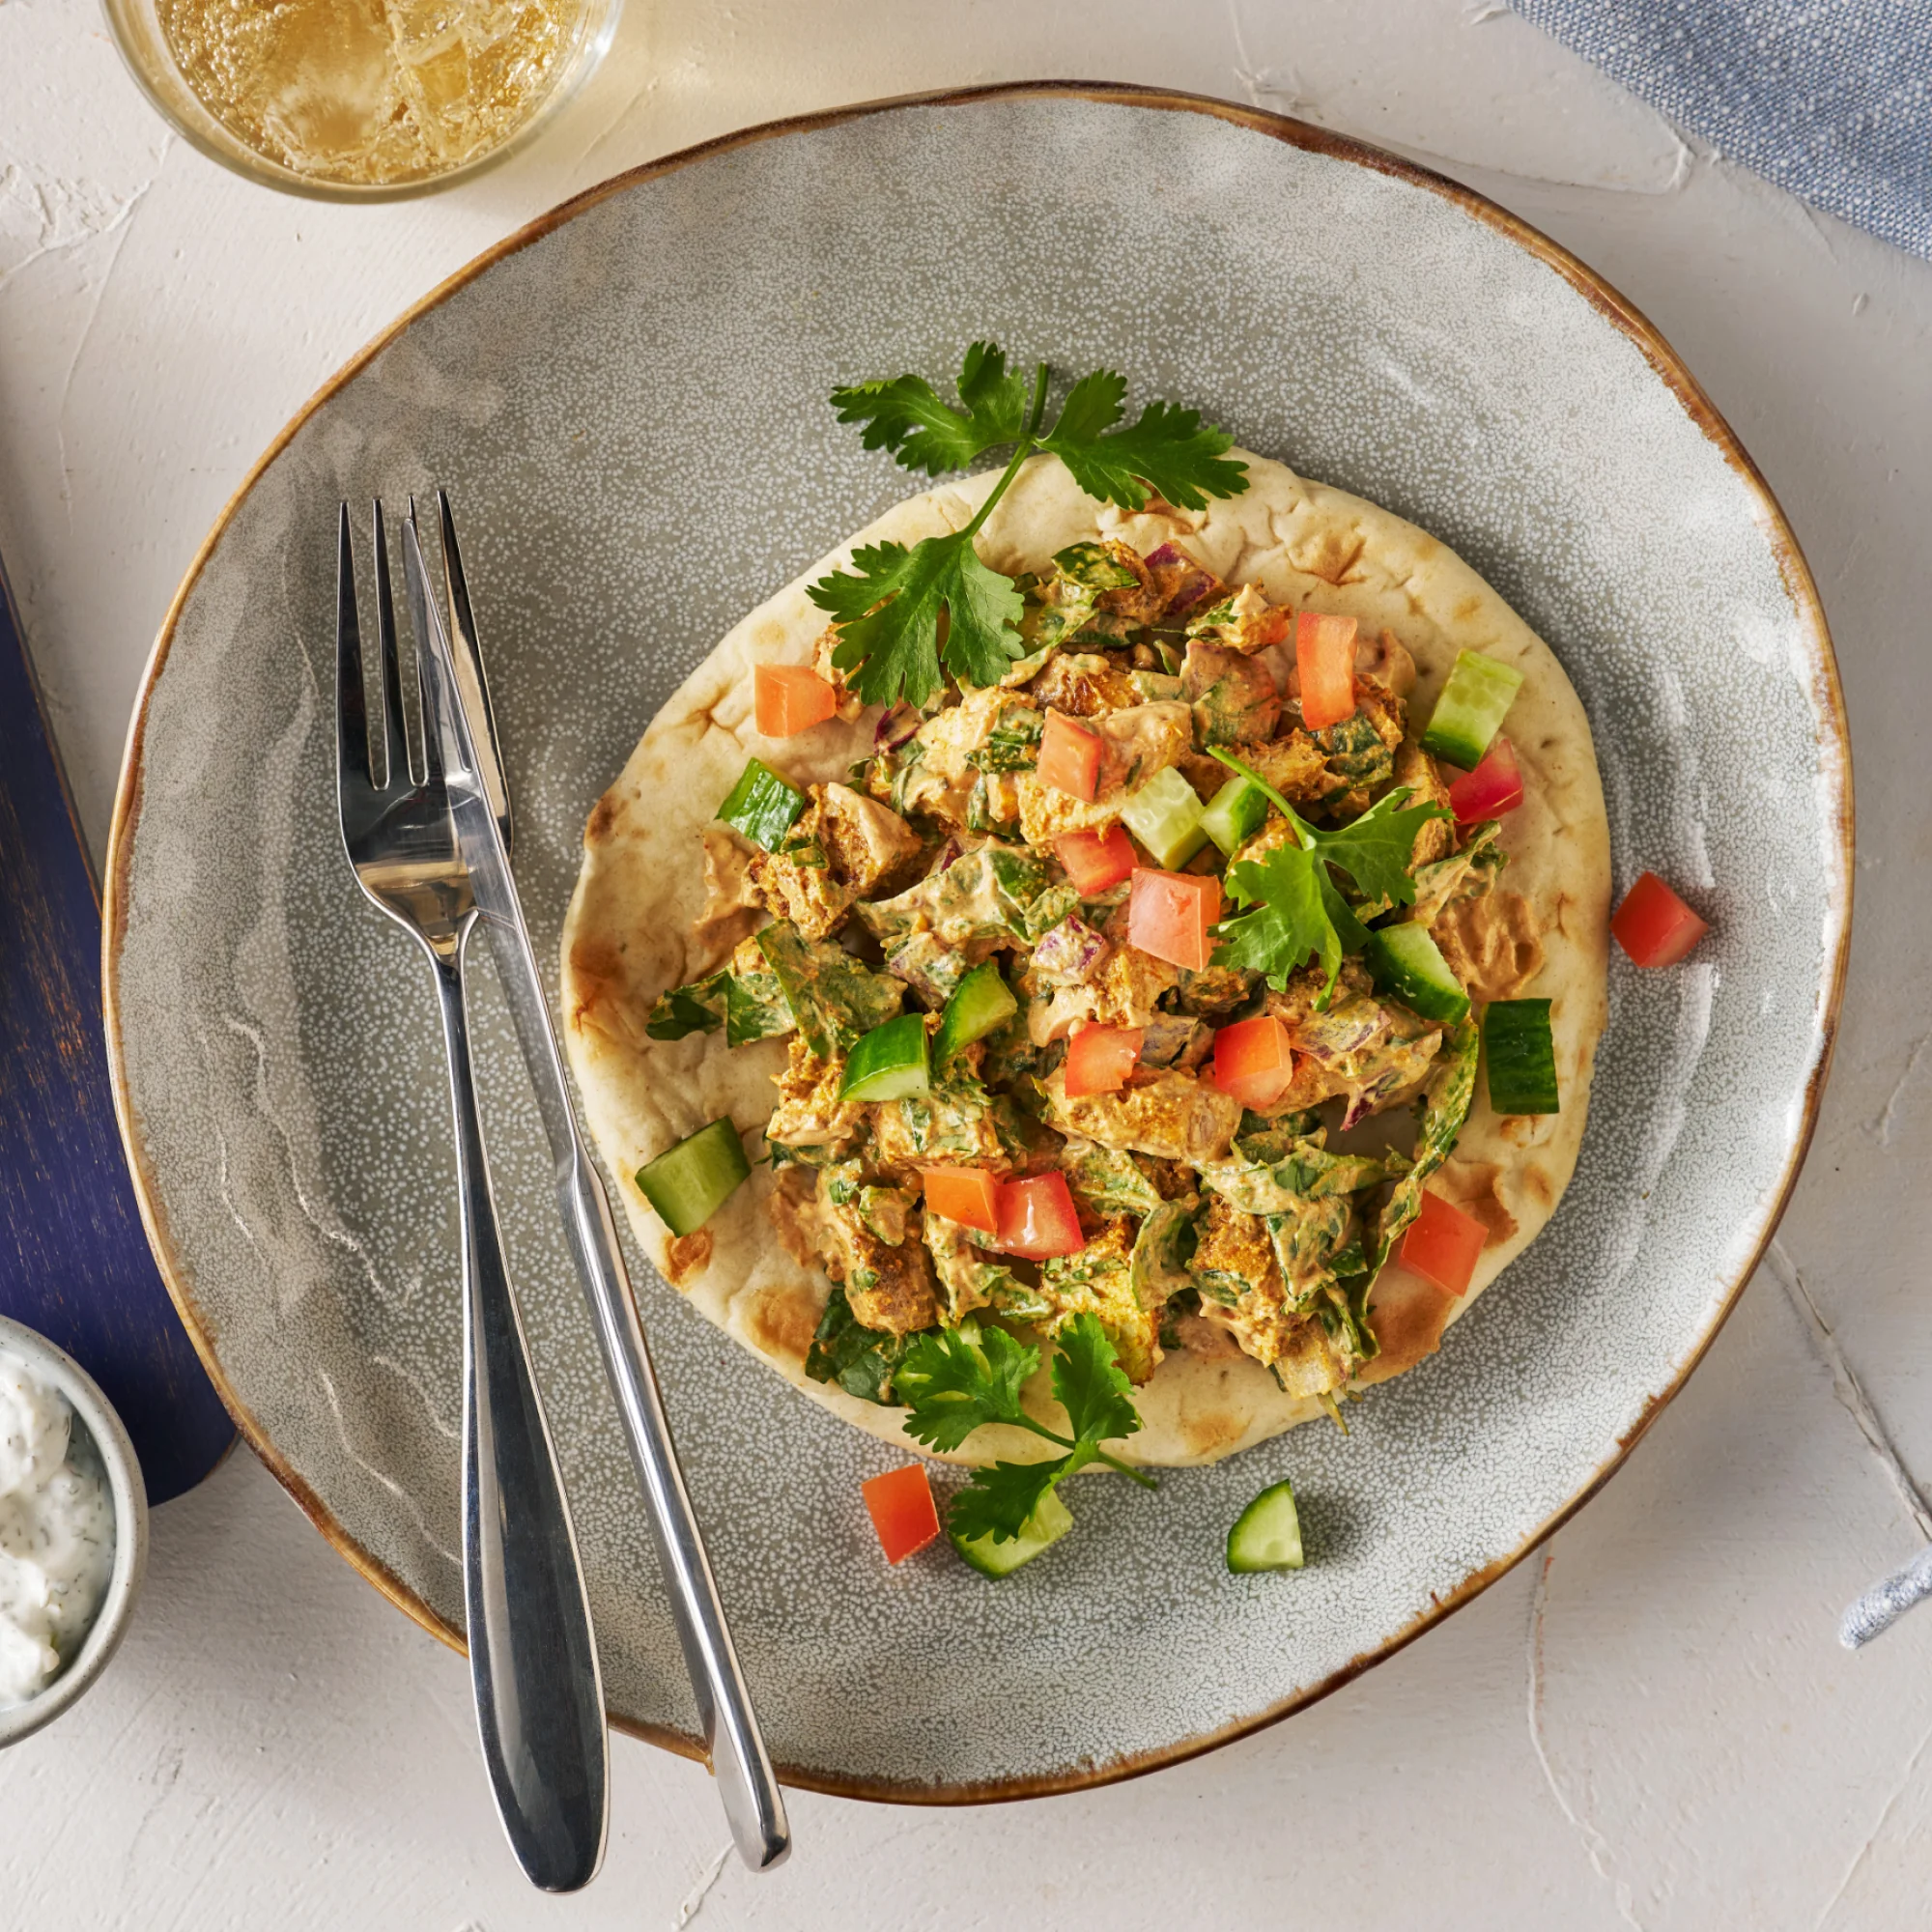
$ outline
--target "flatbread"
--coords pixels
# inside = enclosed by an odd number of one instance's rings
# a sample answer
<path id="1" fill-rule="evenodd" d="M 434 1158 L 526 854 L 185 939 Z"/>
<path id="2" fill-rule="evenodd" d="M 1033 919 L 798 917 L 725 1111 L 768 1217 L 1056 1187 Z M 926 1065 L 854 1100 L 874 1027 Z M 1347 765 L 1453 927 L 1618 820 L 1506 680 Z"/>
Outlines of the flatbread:
<path id="1" fill-rule="evenodd" d="M 1552 1117 L 1500 1119 L 1490 1110 L 1484 1080 L 1453 1157 L 1431 1183 L 1490 1224 L 1492 1234 L 1467 1294 L 1454 1299 L 1391 1264 L 1370 1304 L 1384 1350 L 1361 1379 L 1381 1380 L 1417 1363 L 1546 1224 L 1570 1179 L 1584 1129 L 1592 1056 L 1605 1021 L 1609 852 L 1605 806 L 1586 715 L 1557 658 L 1482 578 L 1429 534 L 1366 500 L 1298 477 L 1281 464 L 1237 451 L 1251 472 L 1247 492 L 1194 514 L 1158 505 L 1131 516 L 1084 496 L 1056 458 L 1033 458 L 992 514 L 978 542 L 981 557 L 1001 572 L 1039 571 L 1068 543 L 1117 537 L 1144 554 L 1172 540 L 1232 585 L 1252 582 L 1276 604 L 1356 616 L 1365 635 L 1392 631 L 1418 667 L 1410 716 L 1426 718 L 1459 650 L 1477 649 L 1524 674 L 1507 727 L 1524 775 L 1525 802 L 1504 818 L 1502 889 L 1524 895 L 1541 926 L 1545 964 L 1523 994 L 1550 998 L 1562 1112 Z M 565 1044 L 593 1135 L 639 1240 L 661 1272 L 708 1319 L 846 1421 L 905 1448 L 899 1414 L 806 1377 L 803 1364 L 831 1284 L 784 1253 L 766 1210 L 774 1174 L 763 1164 L 701 1232 L 675 1245 L 634 1184 L 638 1168 L 707 1122 L 728 1113 L 755 1164 L 786 1050 L 782 1038 L 727 1049 L 721 1033 L 655 1042 L 644 1030 L 654 1001 L 720 962 L 692 952 L 691 930 L 704 904 L 700 836 L 752 753 L 766 757 L 799 785 L 833 781 L 870 752 L 874 711 L 774 744 L 752 722 L 755 663 L 810 664 L 826 621 L 804 588 L 865 543 L 914 541 L 963 527 L 997 480 L 991 472 L 906 499 L 734 626 L 657 717 L 585 825 L 583 863 L 562 935 Z M 1317 1401 L 1288 1397 L 1259 1362 L 1173 1353 L 1135 1395 L 1144 1425 L 1122 1453 L 1155 1466 L 1211 1463 L 1323 1412 Z M 987 1428 L 952 1460 L 976 1463 L 1038 1452 L 1037 1437 Z"/>

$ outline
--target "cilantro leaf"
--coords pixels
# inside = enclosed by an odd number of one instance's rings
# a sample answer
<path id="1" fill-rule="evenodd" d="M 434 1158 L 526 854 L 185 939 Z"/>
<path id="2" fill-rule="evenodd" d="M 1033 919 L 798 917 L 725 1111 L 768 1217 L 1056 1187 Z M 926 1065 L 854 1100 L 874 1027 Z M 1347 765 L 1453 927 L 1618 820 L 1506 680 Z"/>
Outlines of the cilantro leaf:
<path id="1" fill-rule="evenodd" d="M 864 546 L 853 554 L 854 571 L 833 573 L 807 586 L 810 600 L 832 615 L 840 630 L 833 660 L 864 703 L 891 704 L 902 695 L 915 705 L 923 705 L 940 687 L 939 617 L 948 614 L 945 668 L 961 681 L 980 686 L 995 685 L 1024 648 L 1017 631 L 1025 601 L 1011 581 L 979 560 L 970 528 L 942 537 L 927 538 L 910 548 L 895 542 Z"/>
<path id="2" fill-rule="evenodd" d="M 955 1538 L 968 1541 L 990 1532 L 995 1542 L 1016 1539 L 1042 1496 L 1066 1473 L 1070 1457 L 1029 1463 L 999 1463 L 975 1472 L 972 1481 L 955 1494 L 948 1509 L 948 1528 Z"/>
<path id="3" fill-rule="evenodd" d="M 1118 1364 L 1115 1348 L 1094 1314 L 1081 1313 L 1058 1332 L 1059 1352 L 1052 1368 L 1053 1392 L 1065 1410 L 1078 1443 L 1097 1445 L 1100 1441 L 1129 1435 L 1141 1427 L 1141 1419 L 1131 1399 L 1131 1384 Z"/>
<path id="4" fill-rule="evenodd" d="M 1326 901 L 1340 898 L 1312 853 L 1300 845 L 1285 843 L 1268 849 L 1259 860 L 1241 860 L 1229 868 L 1225 882 L 1231 897 L 1248 909 L 1214 928 L 1225 941 L 1211 955 L 1211 964 L 1257 972 L 1279 990 L 1286 990 L 1288 978 L 1316 956 L 1331 985 L 1339 968 L 1343 944 Z"/>
<path id="5" fill-rule="evenodd" d="M 1331 831 L 1301 828 L 1304 840 L 1320 858 L 1348 871 L 1367 902 L 1382 909 L 1414 901 L 1415 886 L 1409 870 L 1416 834 L 1430 820 L 1451 816 L 1443 807 L 1431 803 L 1405 805 L 1411 788 L 1399 785 L 1355 819 Z"/>
<path id="6" fill-rule="evenodd" d="M 1024 1346 L 999 1327 L 966 1323 L 955 1329 L 923 1332 L 913 1338 L 894 1378 L 896 1395 L 911 1410 L 903 1426 L 913 1439 L 945 1452 L 957 1449 L 976 1429 L 990 1422 L 1029 1427 L 1018 1399 L 1021 1386 L 1038 1365 L 1038 1350 Z"/>
<path id="7" fill-rule="evenodd" d="M 964 412 L 945 404 L 923 379 L 911 375 L 834 389 L 830 399 L 841 423 L 864 423 L 863 447 L 891 450 L 903 467 L 935 476 L 963 469 L 990 447 L 1019 440 L 1025 429 L 1028 395 L 1025 380 L 1008 372 L 1004 353 L 990 342 L 976 342 L 967 349 L 956 386 Z"/>
<path id="8" fill-rule="evenodd" d="M 1237 496 L 1246 488 L 1246 466 L 1224 458 L 1233 439 L 1219 428 L 1202 426 L 1199 412 L 1162 402 L 1150 403 L 1133 425 L 1112 429 L 1121 416 L 1126 381 L 1115 372 L 1101 371 L 1081 379 L 1068 395 L 1053 430 L 1039 440 L 1039 447 L 1059 456 L 1083 493 L 1133 512 L 1145 507 L 1149 487 L 1178 507 L 1202 510 L 1209 497 Z"/>

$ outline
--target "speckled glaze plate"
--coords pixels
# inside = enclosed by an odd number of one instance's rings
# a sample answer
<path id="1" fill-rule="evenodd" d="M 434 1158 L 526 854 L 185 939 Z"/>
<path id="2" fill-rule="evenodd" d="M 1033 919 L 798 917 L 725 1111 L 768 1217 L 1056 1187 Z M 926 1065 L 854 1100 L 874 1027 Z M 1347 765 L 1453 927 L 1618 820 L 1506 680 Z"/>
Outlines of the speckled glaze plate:
<path id="1" fill-rule="evenodd" d="M 1640 977 L 1617 956 L 1582 1160 L 1554 1222 L 1426 1364 L 1350 1411 L 1351 1435 L 1307 1428 L 1214 1468 L 1169 1473 L 1159 1496 L 1084 1477 L 1078 1535 L 1014 1579 L 988 1586 L 943 1553 L 886 1570 L 856 1493 L 895 1454 L 819 1411 L 632 1262 L 676 1435 L 774 1754 L 792 1782 L 873 1797 L 950 1801 L 1062 1790 L 1176 1760 L 1305 1704 L 1473 1596 L 1591 1493 L 1700 1356 L 1767 1239 L 1805 1148 L 1833 1037 L 1849 916 L 1852 797 L 1836 676 L 1818 598 L 1780 512 L 1727 427 L 1644 319 L 1561 249 L 1472 193 L 1316 128 L 1225 104 L 1139 91 L 1047 85 L 892 103 L 751 131 L 613 181 L 531 226 L 439 290 L 325 389 L 265 457 L 198 556 L 160 635 L 129 745 L 110 856 L 107 1017 L 127 1143 L 161 1265 L 239 1423 L 328 1538 L 412 1616 L 458 1642 L 458 1259 L 450 1134 L 431 983 L 412 944 L 363 902 L 342 860 L 332 811 L 333 509 L 444 483 L 456 501 L 519 811 L 518 870 L 541 956 L 553 958 L 586 813 L 660 703 L 739 615 L 911 487 L 823 406 L 831 383 L 913 368 L 943 376 L 975 334 L 1201 406 L 1247 445 L 1381 502 L 1437 533 L 1486 574 L 1556 649 L 1593 720 L 1621 890 L 1645 867 L 1682 883 L 1716 921 L 1692 964 Z M 493 986 L 484 985 L 485 1092 L 515 1270 L 582 1540 L 613 1717 L 674 1749 L 694 1750 L 694 1711 L 591 1331 L 555 1228 L 543 1144 Z M 1302 1498 L 1311 1566 L 1291 1577 L 1229 1577 L 1221 1541 L 1242 1502 L 1287 1474 Z"/>

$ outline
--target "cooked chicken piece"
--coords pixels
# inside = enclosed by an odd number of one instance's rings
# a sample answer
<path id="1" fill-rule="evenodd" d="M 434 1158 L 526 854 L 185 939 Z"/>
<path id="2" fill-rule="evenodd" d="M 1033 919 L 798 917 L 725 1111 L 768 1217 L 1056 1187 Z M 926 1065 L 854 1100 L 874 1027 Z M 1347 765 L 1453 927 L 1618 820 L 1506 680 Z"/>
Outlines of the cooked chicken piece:
<path id="1" fill-rule="evenodd" d="M 1273 606 L 1255 584 L 1244 584 L 1212 612 L 1207 611 L 1189 626 L 1190 634 L 1208 637 L 1210 640 L 1246 654 L 1284 642 L 1293 633 L 1293 613 Z"/>
<path id="2" fill-rule="evenodd" d="M 1357 709 L 1350 718 L 1311 734 L 1325 768 L 1327 795 L 1321 801 L 1333 816 L 1343 820 L 1359 814 L 1393 775 L 1393 754 L 1404 739 L 1406 709 L 1403 700 L 1378 679 L 1357 674 L 1356 682 Z"/>
<path id="3" fill-rule="evenodd" d="M 934 1166 L 975 1166 L 1005 1173 L 1012 1164 L 999 1137 L 987 1093 L 977 1080 L 946 1079 L 935 1085 L 928 1094 L 876 1104 L 874 1148 L 878 1161 L 897 1169 L 920 1170 Z"/>
<path id="4" fill-rule="evenodd" d="M 857 892 L 835 877 L 827 852 L 814 836 L 819 809 L 814 805 L 800 820 L 778 852 L 753 851 L 747 862 L 751 884 L 759 900 L 777 919 L 791 920 L 807 942 L 825 939 L 839 925 L 857 898 Z"/>
<path id="5" fill-rule="evenodd" d="M 1374 678 L 1385 685 L 1397 696 L 1406 699 L 1414 688 L 1416 669 L 1412 656 L 1388 629 L 1382 629 L 1375 639 L 1370 639 L 1366 632 L 1358 633 L 1355 668 L 1358 675 Z"/>
<path id="6" fill-rule="evenodd" d="M 840 636 L 837 625 L 828 625 L 815 641 L 812 668 L 833 687 L 838 698 L 835 716 L 847 723 L 857 719 L 865 707 L 863 701 L 847 685 L 844 675 L 832 660 Z"/>
<path id="7" fill-rule="evenodd" d="M 1140 697 L 1128 671 L 1109 655 L 1058 652 L 1029 686 L 1029 696 L 1041 709 L 1052 709 L 1076 718 L 1088 718 L 1135 705 Z"/>
<path id="8" fill-rule="evenodd" d="M 1320 972 L 1306 970 L 1292 977 L 1287 993 L 1267 991 L 1264 1008 L 1287 1023 L 1294 1052 L 1294 1078 L 1273 1104 L 1255 1111 L 1269 1119 L 1307 1109 L 1342 1095 L 1349 1101 L 1344 1126 L 1392 1106 L 1416 1093 L 1442 1044 L 1442 1031 L 1401 1006 L 1384 1006 L 1365 991 L 1348 990 L 1365 981 L 1358 965 L 1350 960 L 1326 1009 L 1317 1010 L 1311 1003 L 1321 984 Z"/>
<path id="9" fill-rule="evenodd" d="M 1218 1195 L 1210 1195 L 1200 1222 L 1201 1234 L 1191 1270 L 1201 1287 L 1200 1320 L 1226 1329 L 1244 1353 L 1276 1370 L 1284 1387 L 1292 1395 L 1310 1396 L 1330 1392 L 1348 1379 L 1345 1368 L 1329 1348 L 1320 1321 L 1313 1316 L 1289 1313 L 1280 1270 L 1265 1226 L 1260 1218 L 1234 1208 Z"/>
<path id="10" fill-rule="evenodd" d="M 1085 721 L 1083 726 L 1101 739 L 1100 772 L 1094 802 L 1084 802 L 1040 781 L 1033 772 L 1020 775 L 1019 793 L 1022 838 L 1027 844 L 1043 849 L 1055 838 L 1074 831 L 1100 829 L 1116 821 L 1126 796 L 1192 750 L 1192 724 L 1188 706 L 1178 701 L 1154 701 L 1127 707 Z"/>
<path id="11" fill-rule="evenodd" d="M 1065 986 L 1030 1004 L 1027 1016 L 1029 1036 L 1036 1047 L 1066 1036 L 1075 1022 L 1084 1019 L 1120 1027 L 1147 1027 L 1153 1018 L 1156 1002 L 1179 981 L 1180 970 L 1127 943 L 1128 910 L 1123 902 L 1110 918 L 1103 932 L 1113 948 L 1096 974 L 1084 984 Z"/>
<path id="12" fill-rule="evenodd" d="M 1195 745 L 1203 750 L 1213 745 L 1236 746 L 1270 740 L 1281 713 L 1281 698 L 1266 666 L 1249 655 L 1197 639 L 1189 642 L 1182 669 L 1182 696 L 1191 707 Z"/>
<path id="13" fill-rule="evenodd" d="M 839 782 L 811 787 L 817 810 L 816 836 L 829 860 L 835 879 L 860 896 L 871 898 L 912 880 L 924 848 L 923 841 L 899 814 Z"/>
<path id="14" fill-rule="evenodd" d="M 982 773 L 971 756 L 985 750 L 1000 729 L 1016 738 L 1030 729 L 1038 713 L 1027 696 L 996 686 L 965 693 L 958 704 L 947 707 L 921 725 L 913 741 L 901 750 L 900 758 L 909 762 L 898 784 L 903 809 L 965 826 L 972 797 Z"/>
<path id="15" fill-rule="evenodd" d="M 692 930 L 686 970 L 694 980 L 713 970 L 757 924 L 761 902 L 752 880 L 750 867 L 754 852 L 726 826 L 707 825 L 700 834 L 706 901 Z"/>
<path id="16" fill-rule="evenodd" d="M 901 1336 L 936 1324 L 939 1315 L 928 1255 L 922 1237 L 923 1215 L 900 1189 L 866 1184 L 855 1179 L 856 1163 L 842 1163 L 819 1170 L 818 1217 L 823 1234 L 821 1252 L 828 1273 L 842 1285 L 854 1317 L 863 1327 Z"/>
<path id="17" fill-rule="evenodd" d="M 1411 788 L 1404 807 L 1434 804 L 1449 811 L 1448 790 L 1440 777 L 1434 758 L 1416 744 L 1404 742 L 1394 755 L 1394 781 Z M 1443 857 L 1454 849 L 1455 830 L 1453 816 L 1427 821 L 1416 833 L 1410 863 L 1410 870 Z"/>
<path id="18" fill-rule="evenodd" d="M 1041 1268 L 1040 1293 L 1051 1310 L 1050 1333 L 1081 1314 L 1094 1314 L 1114 1345 L 1122 1370 L 1134 1384 L 1146 1383 L 1162 1358 L 1158 1338 L 1158 1310 L 1144 1305 L 1133 1280 L 1131 1222 L 1123 1218 L 1111 1220 L 1076 1254 L 1050 1259 Z"/>
<path id="19" fill-rule="evenodd" d="M 1244 746 L 1236 755 L 1270 786 L 1297 807 L 1321 801 L 1332 788 L 1332 781 L 1326 771 L 1321 751 L 1308 733 L 1298 728 L 1264 745 Z M 1215 762 L 1224 779 L 1232 774 Z"/>
<path id="20" fill-rule="evenodd" d="M 1519 894 L 1497 888 L 1481 896 L 1457 900 L 1437 917 L 1431 929 L 1447 963 L 1474 1001 L 1485 1002 L 1516 998 L 1535 978 L 1544 965 L 1545 953 L 1538 920 L 1527 899 Z"/>
<path id="21" fill-rule="evenodd" d="M 1047 1305 L 1035 1290 L 1022 1283 L 1012 1269 L 976 1244 L 963 1226 L 929 1211 L 923 1217 L 923 1235 L 934 1266 L 944 1323 L 951 1326 L 984 1306 L 1021 1321 L 1034 1321 L 1044 1318 Z"/>
<path id="22" fill-rule="evenodd" d="M 1226 1016 L 1250 997 L 1257 982 L 1257 976 L 1241 968 L 1210 965 L 1203 970 L 1178 969 L 1176 1004 L 1183 1013 L 1211 1018 Z"/>
<path id="23" fill-rule="evenodd" d="M 829 1147 L 844 1145 L 858 1134 L 865 1124 L 867 1107 L 861 1102 L 840 1103 L 838 1096 L 844 1070 L 843 1059 L 818 1057 L 796 1033 L 788 1042 L 788 1065 L 778 1080 L 779 1101 L 766 1127 L 766 1140 L 791 1147 Z"/>
<path id="24" fill-rule="evenodd" d="M 1139 1151 L 1194 1165 L 1226 1157 L 1242 1113 L 1241 1103 L 1204 1079 L 1174 1069 L 1160 1069 L 1139 1076 L 1119 1093 L 1067 1098 L 1064 1070 L 1056 1070 L 1045 1083 L 1049 1122 L 1067 1132 L 1079 1134 L 1115 1149 Z"/>

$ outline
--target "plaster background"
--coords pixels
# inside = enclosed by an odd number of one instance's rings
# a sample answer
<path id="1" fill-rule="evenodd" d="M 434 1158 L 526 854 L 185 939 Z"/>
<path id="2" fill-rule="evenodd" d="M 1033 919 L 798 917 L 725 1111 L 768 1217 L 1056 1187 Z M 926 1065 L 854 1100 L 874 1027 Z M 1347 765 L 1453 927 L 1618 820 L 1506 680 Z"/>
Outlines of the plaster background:
<path id="1" fill-rule="evenodd" d="M 153 1565 L 134 1631 L 109 1677 L 64 1721 L 0 1759 L 0 1913 L 100 1927 L 474 1928 L 641 1925 L 1119 1928 L 1217 1921 L 1283 1925 L 1892 1927 L 1920 1921 L 1932 1864 L 1932 1613 L 1920 1612 L 1855 1658 L 1833 1636 L 1844 1601 L 1932 1537 L 1932 1324 L 1923 1313 L 1932 1082 L 1922 730 L 1925 537 L 1932 511 L 1932 270 L 1734 169 L 1498 6 L 1441 0 L 1233 0 L 1181 16 L 1148 0 L 978 0 L 978 4 L 632 0 L 614 54 L 562 121 L 507 167 L 441 198 L 361 211 L 300 203 L 244 185 L 167 137 L 126 78 L 88 0 L 0 0 L 0 541 L 97 852 L 138 671 L 181 571 L 261 447 L 348 354 L 447 272 L 548 205 L 623 167 L 759 119 L 925 87 L 1067 73 L 1155 82 L 1270 105 L 1396 148 L 1476 185 L 1575 249 L 1657 321 L 1731 420 L 1785 505 L 1821 585 L 1848 692 L 1861 807 L 1859 905 L 1844 1028 L 1817 1142 L 1776 1246 L 1704 1366 L 1598 1501 L 1476 1604 L 1361 1682 L 1287 1724 L 1192 1764 L 1114 1789 L 1018 1807 L 927 1814 L 794 1796 L 795 1857 L 763 1881 L 719 1860 L 725 1834 L 701 1769 L 617 1739 L 611 1859 L 589 1893 L 553 1902 L 524 1889 L 488 1811 L 461 1662 L 390 1609 L 331 1554 L 245 1451 L 156 1519 Z"/>

